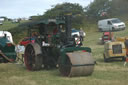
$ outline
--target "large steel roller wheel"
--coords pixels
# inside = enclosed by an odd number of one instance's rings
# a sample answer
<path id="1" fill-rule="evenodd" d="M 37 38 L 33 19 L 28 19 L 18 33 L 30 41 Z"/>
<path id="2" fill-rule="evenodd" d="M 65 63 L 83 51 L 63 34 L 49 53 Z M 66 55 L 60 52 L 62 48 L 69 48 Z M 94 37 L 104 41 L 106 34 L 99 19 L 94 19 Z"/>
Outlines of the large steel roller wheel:
<path id="1" fill-rule="evenodd" d="M 35 70 L 40 70 L 42 68 L 42 64 L 43 58 L 42 57 L 41 50 L 40 46 L 36 43 L 32 44 L 28 44 L 25 49 L 25 57 L 24 58 L 25 64 L 28 70 L 34 71 Z"/>
<path id="2" fill-rule="evenodd" d="M 94 60 L 92 56 L 91 57 L 91 53 L 85 52 L 74 52 L 70 53 L 66 53 L 67 57 L 65 63 L 61 64 L 61 62 L 64 60 L 61 60 L 63 56 L 62 55 L 59 59 L 59 70 L 63 76 L 70 76 L 68 77 L 77 76 L 87 76 L 92 74 L 94 69 Z"/>

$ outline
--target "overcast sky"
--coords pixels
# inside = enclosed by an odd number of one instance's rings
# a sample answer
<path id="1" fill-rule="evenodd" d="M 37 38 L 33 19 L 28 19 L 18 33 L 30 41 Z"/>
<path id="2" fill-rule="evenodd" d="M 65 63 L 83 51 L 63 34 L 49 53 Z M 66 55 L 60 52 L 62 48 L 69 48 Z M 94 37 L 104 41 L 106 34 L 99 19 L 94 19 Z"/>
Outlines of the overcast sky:
<path id="1" fill-rule="evenodd" d="M 94 0 L 0 0 L 1 1 L 0 4 L 0 16 L 5 16 L 9 18 L 19 18 L 28 17 L 34 15 L 40 14 L 41 15 L 48 9 L 50 9 L 52 5 L 56 5 L 56 4 L 65 2 L 78 3 L 84 7 L 85 7 L 92 1 Z"/>

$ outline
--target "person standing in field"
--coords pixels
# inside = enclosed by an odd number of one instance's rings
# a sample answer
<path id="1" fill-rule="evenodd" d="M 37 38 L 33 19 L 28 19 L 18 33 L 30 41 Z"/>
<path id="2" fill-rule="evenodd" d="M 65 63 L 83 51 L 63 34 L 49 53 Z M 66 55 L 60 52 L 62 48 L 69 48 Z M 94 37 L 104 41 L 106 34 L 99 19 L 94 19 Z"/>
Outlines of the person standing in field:
<path id="1" fill-rule="evenodd" d="M 82 28 L 80 28 L 80 41 L 83 41 L 84 36 L 84 32 Z"/>

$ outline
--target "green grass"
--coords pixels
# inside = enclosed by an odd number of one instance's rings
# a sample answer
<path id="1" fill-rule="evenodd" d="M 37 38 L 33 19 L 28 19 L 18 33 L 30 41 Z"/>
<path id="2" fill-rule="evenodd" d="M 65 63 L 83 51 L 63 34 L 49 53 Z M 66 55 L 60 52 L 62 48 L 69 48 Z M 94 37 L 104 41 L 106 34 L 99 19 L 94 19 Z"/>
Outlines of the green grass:
<path id="1" fill-rule="evenodd" d="M 19 23 L 13 23 L 10 21 L 5 21 L 4 20 L 3 25 L 0 25 L 0 29 L 1 31 L 5 31 L 13 28 L 19 25 Z"/>
<path id="2" fill-rule="evenodd" d="M 20 65 L 12 64 L 1 64 L 0 67 L 0 85 L 66 85 L 86 85 L 84 84 L 91 85 L 127 85 L 128 77 L 127 78 L 128 73 L 128 69 L 127 67 L 123 67 L 123 63 L 118 63 L 121 64 L 122 64 L 122 66 L 117 64 L 117 65 L 110 63 L 97 63 L 99 64 L 95 66 L 95 70 L 93 74 L 91 76 L 85 77 L 72 77 L 74 78 L 63 77 L 61 76 L 58 70 L 48 70 L 50 71 L 45 70 L 32 72 L 26 70 L 24 66 Z"/>
<path id="3" fill-rule="evenodd" d="M 0 31 L 6 31 L 14 28 L 23 23 L 27 22 L 29 21 L 20 21 L 20 23 L 13 23 L 10 21 L 4 21 L 2 25 L 0 25 Z"/>
<path id="4" fill-rule="evenodd" d="M 70 78 L 61 76 L 58 70 L 59 69 L 51 70 L 44 70 L 31 72 L 26 70 L 25 66 L 21 64 L 9 64 L 11 63 L 5 64 L 0 64 L 0 85 L 127 85 L 128 77 L 128 63 L 125 67 L 123 66 L 124 62 L 118 62 L 104 63 L 103 60 L 103 56 L 104 46 L 98 44 L 99 40 L 99 39 L 102 35 L 102 33 L 98 32 L 95 30 L 91 31 L 91 30 L 88 32 L 86 32 L 87 34 L 84 41 L 84 46 L 91 47 L 92 51 L 92 54 L 94 58 L 97 62 L 97 65 L 95 65 L 95 69 L 92 75 L 91 76 L 83 77 L 74 77 Z M 126 30 L 122 31 L 114 32 L 114 33 L 116 37 L 123 36 L 127 36 L 128 34 L 128 30 L 126 27 Z"/>

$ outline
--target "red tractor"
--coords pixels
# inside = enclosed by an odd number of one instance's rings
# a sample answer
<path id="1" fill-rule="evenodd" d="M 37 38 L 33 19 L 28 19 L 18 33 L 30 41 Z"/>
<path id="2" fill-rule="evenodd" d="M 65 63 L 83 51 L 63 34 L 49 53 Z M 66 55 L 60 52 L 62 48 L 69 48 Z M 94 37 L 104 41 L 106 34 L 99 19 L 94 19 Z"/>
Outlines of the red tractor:
<path id="1" fill-rule="evenodd" d="M 102 36 L 101 42 L 102 42 L 103 45 L 104 43 L 110 41 L 114 41 L 114 39 L 113 32 L 104 32 Z"/>

